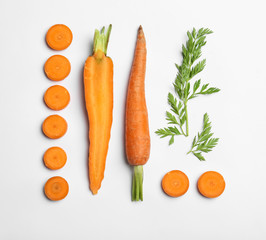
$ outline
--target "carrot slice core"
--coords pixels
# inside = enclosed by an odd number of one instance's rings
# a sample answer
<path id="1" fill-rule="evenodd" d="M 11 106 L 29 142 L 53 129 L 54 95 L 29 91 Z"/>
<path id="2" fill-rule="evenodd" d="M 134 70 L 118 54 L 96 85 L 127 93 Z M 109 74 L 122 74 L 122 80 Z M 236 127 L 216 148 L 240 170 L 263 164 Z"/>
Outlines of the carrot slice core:
<path id="1" fill-rule="evenodd" d="M 201 175 L 198 181 L 198 189 L 200 193 L 204 196 L 208 198 L 215 198 L 219 196 L 224 192 L 225 186 L 225 182 L 223 177 L 220 173 L 213 171 L 208 171 Z"/>
<path id="2" fill-rule="evenodd" d="M 56 176 L 47 180 L 47 181 L 44 187 L 44 191 L 47 198 L 53 201 L 56 201 L 64 199 L 67 195 L 69 191 L 69 186 L 67 182 L 64 178 L 57 176 Z"/>
<path id="3" fill-rule="evenodd" d="M 181 172 L 183 171 L 175 170 L 173 170 L 165 174 L 162 181 L 162 187 L 165 193 L 170 196 L 173 197 L 178 197 L 184 195 L 187 191 L 189 187 L 189 180 L 185 173 Z"/>
<path id="4" fill-rule="evenodd" d="M 67 156 L 65 152 L 62 148 L 58 147 L 52 147 L 48 149 L 47 149 L 44 155 L 43 160 L 46 167 L 52 170 L 56 170 L 61 168 L 65 165 L 67 160 Z"/>

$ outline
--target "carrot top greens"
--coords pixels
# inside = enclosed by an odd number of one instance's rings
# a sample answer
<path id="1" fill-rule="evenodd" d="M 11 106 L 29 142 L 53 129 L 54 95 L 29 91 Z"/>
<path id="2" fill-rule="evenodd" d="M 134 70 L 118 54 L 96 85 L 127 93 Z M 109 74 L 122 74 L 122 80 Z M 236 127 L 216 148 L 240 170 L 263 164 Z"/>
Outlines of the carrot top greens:
<path id="1" fill-rule="evenodd" d="M 106 56 L 107 52 L 107 47 L 109 42 L 110 32 L 111 34 L 112 25 L 110 24 L 105 34 L 105 27 L 102 28 L 101 31 L 100 31 L 96 29 L 95 32 L 94 37 L 93 52 L 95 53 L 99 50 L 101 50 Z"/>
<path id="2" fill-rule="evenodd" d="M 205 159 L 202 154 L 203 152 L 206 153 L 210 152 L 218 143 L 219 138 L 212 138 L 213 134 L 212 132 L 211 134 L 211 122 L 209 121 L 209 117 L 207 113 L 205 113 L 204 116 L 203 130 L 202 132 L 197 134 L 198 135 L 194 137 L 191 149 L 187 154 L 192 153 L 201 161 L 205 161 Z"/>
<path id="3" fill-rule="evenodd" d="M 191 80 L 198 74 L 203 71 L 206 65 L 206 58 L 200 61 L 196 61 L 201 57 L 202 53 L 202 48 L 206 43 L 206 35 L 213 33 L 210 29 L 206 28 L 202 28 L 197 31 L 194 27 L 192 32 L 187 32 L 188 39 L 186 45 L 182 45 L 182 57 L 183 57 L 181 65 L 175 64 L 178 71 L 176 78 L 173 84 L 175 93 L 175 97 L 173 93 L 168 93 L 168 103 L 170 106 L 170 111 L 166 111 L 166 116 L 167 124 L 172 125 L 164 128 L 157 129 L 156 134 L 162 138 L 166 137 L 170 137 L 169 144 L 170 145 L 174 143 L 174 137 L 178 135 L 189 136 L 188 108 L 188 101 L 201 95 L 209 95 L 220 91 L 220 88 L 210 87 L 209 88 L 209 84 L 202 84 L 200 79 L 196 80 L 192 86 Z M 195 156 L 200 155 L 194 154 Z"/>

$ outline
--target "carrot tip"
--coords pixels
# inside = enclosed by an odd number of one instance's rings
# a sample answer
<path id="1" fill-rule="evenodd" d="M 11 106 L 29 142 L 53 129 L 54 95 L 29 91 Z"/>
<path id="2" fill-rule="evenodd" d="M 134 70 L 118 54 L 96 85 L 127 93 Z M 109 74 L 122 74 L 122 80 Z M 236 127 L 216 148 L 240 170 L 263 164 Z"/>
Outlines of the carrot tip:
<path id="1" fill-rule="evenodd" d="M 143 29 L 141 25 L 140 25 L 138 30 L 138 34 L 143 34 Z"/>
<path id="2" fill-rule="evenodd" d="M 142 26 L 140 25 L 138 29 L 138 32 L 137 37 L 138 35 L 137 39 L 140 40 L 145 41 L 144 32 Z"/>
<path id="3" fill-rule="evenodd" d="M 96 195 L 98 192 L 99 188 L 96 186 L 92 186 L 90 183 L 90 189 L 93 195 Z"/>

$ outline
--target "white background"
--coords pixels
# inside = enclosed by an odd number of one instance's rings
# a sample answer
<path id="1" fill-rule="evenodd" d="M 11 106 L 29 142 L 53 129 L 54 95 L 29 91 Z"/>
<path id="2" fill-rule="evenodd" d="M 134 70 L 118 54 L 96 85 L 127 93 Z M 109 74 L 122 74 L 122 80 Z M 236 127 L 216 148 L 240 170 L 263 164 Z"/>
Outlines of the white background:
<path id="1" fill-rule="evenodd" d="M 4 240 L 113 239 L 163 239 L 202 240 L 245 239 L 261 240 L 266 239 L 265 146 L 266 121 L 265 104 L 266 100 L 265 53 L 265 0 L 241 1 L 224 0 L 156 1 L 137 0 L 133 1 L 113 0 L 90 1 L 72 0 L 57 1 L 53 0 L 40 1 L 32 0 L 14 1 L 1 0 L 0 5 L 0 105 L 1 112 L 0 131 L 0 238 Z M 86 167 L 88 150 L 87 139 L 88 126 L 83 97 L 82 74 L 84 62 L 91 53 L 91 45 L 95 28 L 99 28 L 113 24 L 108 51 L 114 62 L 114 118 L 104 180 L 97 196 L 93 196 L 89 190 Z M 124 112 L 127 83 L 135 44 L 137 29 L 140 24 L 144 27 L 147 43 L 146 97 L 149 114 L 151 141 L 151 153 L 149 162 L 144 166 L 144 202 L 131 202 L 131 169 L 126 162 L 124 150 Z M 203 50 L 203 57 L 207 59 L 207 66 L 200 76 L 205 83 L 221 88 L 221 92 L 211 96 L 201 97 L 190 102 L 189 108 L 190 138 L 176 137 L 175 144 L 169 147 L 167 139 L 160 140 L 155 134 L 156 129 L 166 126 L 164 113 L 168 109 L 167 98 L 176 74 L 174 63 L 181 63 L 181 46 L 186 40 L 186 31 L 193 28 L 208 27 L 215 32 L 207 38 L 208 43 Z M 67 108 L 58 113 L 67 120 L 69 127 L 67 134 L 59 140 L 48 140 L 41 132 L 42 121 L 54 111 L 48 109 L 43 102 L 43 95 L 46 89 L 55 83 L 46 78 L 43 72 L 43 65 L 48 57 L 57 53 L 64 55 L 70 60 L 72 67 L 70 75 L 60 83 L 68 89 L 71 95 L 71 102 Z M 207 161 L 201 162 L 191 155 L 186 155 L 195 134 L 201 129 L 204 112 L 209 113 L 215 135 L 221 139 L 214 151 L 206 155 Z M 216 199 L 206 199 L 197 192 L 196 183 L 199 176 L 208 169 L 222 173 L 226 181 L 225 193 Z M 160 185 L 163 174 L 174 169 L 184 170 L 190 181 L 190 187 L 187 193 L 179 198 L 170 198 L 163 193 Z M 44 40 L 48 27 L 61 22 L 71 28 L 74 38 L 70 47 L 59 53 L 48 48 Z M 63 201 L 55 202 L 47 200 L 43 193 L 43 186 L 47 179 L 56 175 L 66 178 L 70 188 L 69 194 Z M 46 149 L 55 145 L 63 147 L 68 154 L 68 162 L 62 170 L 50 171 L 43 165 L 42 156 Z"/>

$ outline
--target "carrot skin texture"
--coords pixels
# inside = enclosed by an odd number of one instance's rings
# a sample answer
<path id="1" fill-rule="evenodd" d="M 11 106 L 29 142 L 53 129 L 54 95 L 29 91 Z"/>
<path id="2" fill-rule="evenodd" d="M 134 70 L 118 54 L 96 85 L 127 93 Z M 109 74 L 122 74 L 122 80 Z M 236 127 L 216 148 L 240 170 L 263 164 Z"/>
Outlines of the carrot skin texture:
<path id="1" fill-rule="evenodd" d="M 128 86 L 126 106 L 125 133 L 125 144 L 127 160 L 130 165 L 134 166 L 133 172 L 132 191 L 132 201 L 143 201 L 143 166 L 148 161 L 150 153 L 150 141 L 148 117 L 145 95 L 145 83 L 146 61 L 146 56 L 147 52 L 146 47 L 146 42 L 142 27 L 140 25 L 138 32 L 134 55 Z"/>
<path id="2" fill-rule="evenodd" d="M 143 165 L 148 161 L 150 153 L 150 138 L 149 131 L 148 114 L 146 105 L 145 94 L 145 83 L 146 61 L 146 43 L 144 34 L 141 26 L 139 27 L 138 34 L 133 62 L 131 70 L 127 93 L 126 114 L 125 138 L 126 144 L 126 151 L 127 159 L 129 164 L 134 166 Z"/>
<path id="3" fill-rule="evenodd" d="M 88 165 L 90 188 L 93 194 L 97 194 L 97 193 L 101 186 L 101 183 L 104 177 L 104 172 L 110 137 L 113 115 L 113 63 L 111 58 L 106 56 L 105 52 L 99 49 L 93 54 L 94 55 L 87 58 L 84 69 L 84 83 L 85 99 L 89 122 L 89 142 L 90 140 Z"/>

